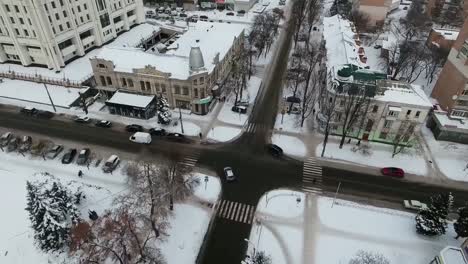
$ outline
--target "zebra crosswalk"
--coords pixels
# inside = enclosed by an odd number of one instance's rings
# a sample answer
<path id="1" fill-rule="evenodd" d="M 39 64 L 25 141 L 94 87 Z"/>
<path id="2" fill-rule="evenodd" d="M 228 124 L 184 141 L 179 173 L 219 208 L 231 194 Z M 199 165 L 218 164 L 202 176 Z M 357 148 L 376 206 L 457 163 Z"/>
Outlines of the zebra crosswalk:
<path id="1" fill-rule="evenodd" d="M 322 193 L 322 168 L 314 157 L 311 157 L 305 161 L 303 167 L 303 176 L 302 183 L 303 181 L 302 189 L 303 191 L 308 192 L 320 194 Z"/>
<path id="2" fill-rule="evenodd" d="M 254 206 L 238 202 L 225 200 L 222 200 L 216 204 L 216 215 L 219 217 L 246 224 L 252 224 L 256 208 Z"/>
<path id="3" fill-rule="evenodd" d="M 182 165 L 184 165 L 190 167 L 194 167 L 198 161 L 199 155 L 200 157 L 200 153 L 199 151 L 195 151 L 195 152 L 190 153 L 183 158 L 182 161 L 178 162 Z"/>
<path id="4" fill-rule="evenodd" d="M 256 131 L 263 130 L 268 130 L 270 129 L 268 125 L 261 123 L 248 123 L 246 128 L 245 131 L 247 133 L 255 133 Z"/>

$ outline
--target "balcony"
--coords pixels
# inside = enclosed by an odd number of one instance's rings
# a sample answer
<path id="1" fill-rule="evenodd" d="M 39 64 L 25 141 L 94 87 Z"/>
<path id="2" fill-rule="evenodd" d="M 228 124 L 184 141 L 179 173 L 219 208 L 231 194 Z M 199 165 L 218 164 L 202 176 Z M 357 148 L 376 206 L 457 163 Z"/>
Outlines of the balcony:
<path id="1" fill-rule="evenodd" d="M 76 52 L 76 46 L 73 44 L 61 50 L 62 54 L 64 57 L 69 55 L 73 53 L 75 50 Z"/>
<path id="2" fill-rule="evenodd" d="M 94 35 L 91 35 L 81 40 L 82 41 L 82 45 L 84 46 L 89 44 L 94 41 L 95 41 L 95 39 Z"/>

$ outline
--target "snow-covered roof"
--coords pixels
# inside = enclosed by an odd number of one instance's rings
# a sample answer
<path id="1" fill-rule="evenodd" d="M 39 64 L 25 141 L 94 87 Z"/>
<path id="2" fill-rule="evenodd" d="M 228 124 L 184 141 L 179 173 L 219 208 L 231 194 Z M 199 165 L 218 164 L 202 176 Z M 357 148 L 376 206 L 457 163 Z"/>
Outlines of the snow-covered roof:
<path id="1" fill-rule="evenodd" d="M 456 40 L 458 36 L 459 32 L 458 30 L 443 29 L 439 29 L 433 28 L 434 31 L 438 33 L 443 37 L 448 40 Z"/>
<path id="2" fill-rule="evenodd" d="M 323 34 L 325 41 L 327 53 L 327 64 L 329 67 L 347 64 L 352 64 L 361 67 L 367 66 L 366 64 L 360 61 L 358 52 L 359 48 L 354 38 L 356 34 L 353 30 L 354 27 L 351 22 L 338 15 L 328 17 L 323 17 Z"/>
<path id="3" fill-rule="evenodd" d="M 392 48 L 397 42 L 397 37 L 392 33 L 394 32 L 389 32 L 385 35 L 384 39 L 385 38 L 382 42 L 382 48 L 387 50 Z"/>
<path id="4" fill-rule="evenodd" d="M 154 98 L 155 96 L 140 95 L 128 93 L 118 91 L 112 96 L 113 97 L 106 102 L 110 103 L 119 104 L 123 105 L 132 106 L 143 108 L 146 108 L 151 102 Z"/>
<path id="5" fill-rule="evenodd" d="M 157 32 L 161 31 L 160 27 L 156 26 L 145 23 L 137 26 L 136 26 L 127 32 L 124 33 L 113 41 L 111 45 L 111 46 L 128 47 L 135 47 L 139 45 L 141 43 L 142 39 L 146 39 L 150 37 L 156 32 Z"/>
<path id="6" fill-rule="evenodd" d="M 428 97 L 424 92 L 419 85 L 415 85 L 402 82 L 391 81 L 387 80 L 377 80 L 379 92 L 374 98 L 375 100 L 389 102 L 394 102 L 400 104 L 412 105 L 417 106 L 428 107 L 428 108 L 432 107 L 432 103 Z"/>
<path id="7" fill-rule="evenodd" d="M 452 264 L 467 264 L 467 262 L 463 255 L 461 248 L 451 247 L 450 246 L 445 248 L 441 251 L 441 255 L 443 259 L 443 263 Z"/>
<path id="8" fill-rule="evenodd" d="M 468 129 L 468 118 L 459 118 L 461 119 L 455 118 L 451 118 L 446 114 L 448 113 L 442 113 L 434 112 L 434 115 L 440 124 L 445 127 L 459 128 L 462 129 Z"/>
<path id="9" fill-rule="evenodd" d="M 154 67 L 159 71 L 171 74 L 171 78 L 185 80 L 190 76 L 189 65 L 189 56 L 192 46 L 196 44 L 200 46 L 206 70 L 211 73 L 215 66 L 215 58 L 219 55 L 218 60 L 221 61 L 225 56 L 233 44 L 234 38 L 239 36 L 247 25 L 240 24 L 214 23 L 199 21 L 190 25 L 188 31 L 183 34 L 172 44 L 167 49 L 169 50 L 164 54 L 160 54 L 145 52 L 141 49 L 128 47 L 104 48 L 94 57 L 97 58 L 112 61 L 115 66 L 115 71 L 126 72 L 132 73 L 134 69 L 141 69 L 148 65 Z"/>

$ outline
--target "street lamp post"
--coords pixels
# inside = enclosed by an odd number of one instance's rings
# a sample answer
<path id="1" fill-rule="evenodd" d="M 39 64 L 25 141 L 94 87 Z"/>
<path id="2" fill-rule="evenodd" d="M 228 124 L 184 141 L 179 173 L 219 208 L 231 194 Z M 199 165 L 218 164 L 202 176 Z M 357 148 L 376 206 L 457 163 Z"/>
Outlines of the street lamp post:
<path id="1" fill-rule="evenodd" d="M 244 242 L 245 240 L 248 244 L 252 245 L 253 249 L 253 254 L 252 258 L 254 258 L 256 253 L 255 245 L 248 239 L 246 238 L 244 238 Z"/>

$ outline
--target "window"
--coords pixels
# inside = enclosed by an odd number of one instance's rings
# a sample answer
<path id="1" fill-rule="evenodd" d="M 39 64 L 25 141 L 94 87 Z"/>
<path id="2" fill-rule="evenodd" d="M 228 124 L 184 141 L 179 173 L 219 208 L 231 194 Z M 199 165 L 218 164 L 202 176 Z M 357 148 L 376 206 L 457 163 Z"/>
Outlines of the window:
<path id="1" fill-rule="evenodd" d="M 112 85 L 112 81 L 110 77 L 106 77 L 108 85 Z"/>
<path id="2" fill-rule="evenodd" d="M 55 2 L 51 2 L 52 8 L 56 9 L 54 8 L 56 8 Z"/>
<path id="3" fill-rule="evenodd" d="M 198 97 L 198 89 L 194 88 L 194 97 Z"/>
<path id="4" fill-rule="evenodd" d="M 372 109 L 372 112 L 375 113 L 377 112 L 379 107 L 377 106 L 379 105 L 374 105 Z"/>
<path id="5" fill-rule="evenodd" d="M 415 115 L 416 118 L 419 118 L 421 111 L 417 111 Z"/>
<path id="6" fill-rule="evenodd" d="M 63 1 L 64 0 L 59 0 L 60 5 L 63 6 L 64 6 Z"/>
<path id="7" fill-rule="evenodd" d="M 24 22 L 23 18 L 19 18 L 20 24 L 23 24 L 24 26 Z"/>
<path id="8" fill-rule="evenodd" d="M 122 86 L 126 87 L 127 86 L 127 82 L 125 78 L 121 78 L 122 84 Z"/>
<path id="9" fill-rule="evenodd" d="M 24 12 L 25 13 L 27 14 L 28 13 L 26 7 L 27 6 L 23 6 Z"/>
<path id="10" fill-rule="evenodd" d="M 84 10 L 87 10 L 87 5 L 86 2 L 83 6 Z"/>
<path id="11" fill-rule="evenodd" d="M 66 19 L 67 16 L 67 14 L 66 10 L 63 10 L 63 15 Z"/>
<path id="12" fill-rule="evenodd" d="M 166 85 L 163 83 L 161 83 L 161 89 L 162 93 L 165 93 L 166 91 Z"/>
<path id="13" fill-rule="evenodd" d="M 151 86 L 150 82 L 146 82 L 145 85 L 146 83 L 146 90 L 149 91 L 151 90 Z"/>
<path id="14" fill-rule="evenodd" d="M 411 113 L 411 110 L 407 110 L 406 116 L 407 115 L 408 117 Z"/>
<path id="15" fill-rule="evenodd" d="M 181 94 L 180 87 L 181 86 L 176 85 L 174 86 L 175 92 L 173 93 L 177 94 Z"/>
<path id="16" fill-rule="evenodd" d="M 143 92 L 145 89 L 145 85 L 144 81 L 140 81 L 140 88 Z"/>
<path id="17" fill-rule="evenodd" d="M 104 76 L 100 76 L 100 81 L 102 86 L 106 86 L 106 82 Z"/>
<path id="18" fill-rule="evenodd" d="M 80 12 L 81 12 L 81 7 L 79 6 L 77 6 L 77 11 Z"/>
<path id="19" fill-rule="evenodd" d="M 13 17 L 10 17 L 10 20 L 12 24 L 15 24 L 15 21 Z"/>
<path id="20" fill-rule="evenodd" d="M 16 28 L 15 27 L 15 32 L 18 37 L 20 34 L 19 30 Z"/>
<path id="21" fill-rule="evenodd" d="M 398 112 L 396 111 L 389 111 L 388 114 L 388 116 L 397 117 L 398 116 Z"/>
<path id="22" fill-rule="evenodd" d="M 383 132 L 379 134 L 381 135 L 379 137 L 382 139 L 386 139 L 388 134 L 389 133 Z"/>
<path id="23" fill-rule="evenodd" d="M 28 37 L 29 35 L 29 34 L 28 30 L 24 29 L 24 35 Z"/>
<path id="24" fill-rule="evenodd" d="M 161 91 L 160 90 L 160 84 L 158 83 L 154 83 L 154 86 L 157 92 Z"/>
<path id="25" fill-rule="evenodd" d="M 55 16 L 56 20 L 60 20 L 59 14 L 57 13 L 55 13 Z"/>
<path id="26" fill-rule="evenodd" d="M 329 99 L 329 103 L 332 103 L 333 99 L 331 96 Z"/>
<path id="27" fill-rule="evenodd" d="M 68 22 L 66 22 L 67 29 L 70 29 L 70 23 Z"/>
<path id="28" fill-rule="evenodd" d="M 29 25 L 32 25 L 32 23 L 30 19 L 28 17 L 28 21 Z"/>
<path id="29" fill-rule="evenodd" d="M 193 81 L 193 85 L 197 85 L 198 84 L 197 79 L 194 79 Z"/>
<path id="30" fill-rule="evenodd" d="M 368 120 L 365 131 L 371 131 L 373 126 L 374 121 L 372 119 L 368 119 Z"/>
<path id="31" fill-rule="evenodd" d="M 62 31 L 63 31 L 63 26 L 61 25 L 59 25 L 59 30 Z"/>
<path id="32" fill-rule="evenodd" d="M 391 120 L 385 120 L 384 124 L 384 128 L 391 128 L 391 127 L 393 123 L 393 121 Z"/>
<path id="33" fill-rule="evenodd" d="M 130 87 L 134 87 L 133 80 L 132 79 L 128 79 L 128 86 Z"/>
<path id="34" fill-rule="evenodd" d="M 19 13 L 20 12 L 18 6 L 16 5 L 14 5 L 14 8 L 17 13 Z"/>
<path id="35" fill-rule="evenodd" d="M 10 12 L 10 9 L 8 5 L 5 5 L 5 8 L 7 12 Z M 47 11 L 47 6 L 46 9 Z"/>
<path id="36" fill-rule="evenodd" d="M 183 95 L 189 95 L 189 89 L 187 87 L 183 87 Z"/>
<path id="37" fill-rule="evenodd" d="M 104 64 L 100 63 L 96 66 L 98 66 L 98 68 L 106 68 L 106 66 Z"/>
<path id="38" fill-rule="evenodd" d="M 200 84 L 204 84 L 204 77 L 200 77 L 200 81 L 199 82 Z"/>

